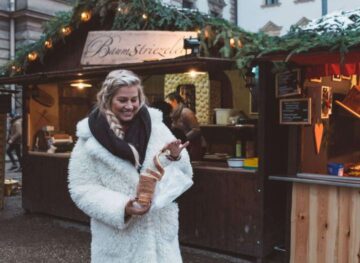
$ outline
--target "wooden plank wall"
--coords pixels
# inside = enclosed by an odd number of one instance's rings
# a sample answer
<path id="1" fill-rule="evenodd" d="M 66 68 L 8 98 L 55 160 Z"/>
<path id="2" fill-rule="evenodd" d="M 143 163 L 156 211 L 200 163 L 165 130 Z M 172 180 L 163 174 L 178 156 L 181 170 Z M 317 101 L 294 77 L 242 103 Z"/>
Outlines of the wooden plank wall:
<path id="1" fill-rule="evenodd" d="M 5 171 L 5 161 L 6 141 L 6 113 L 0 113 L 0 210 L 3 209 L 4 205 L 4 189 Z"/>
<path id="2" fill-rule="evenodd" d="M 332 263 L 356 263 L 360 262 L 360 189 L 331 186 L 326 186 L 298 183 L 294 183 L 292 194 L 291 229 L 291 249 L 290 262 L 295 263 L 317 263 L 321 262 Z"/>

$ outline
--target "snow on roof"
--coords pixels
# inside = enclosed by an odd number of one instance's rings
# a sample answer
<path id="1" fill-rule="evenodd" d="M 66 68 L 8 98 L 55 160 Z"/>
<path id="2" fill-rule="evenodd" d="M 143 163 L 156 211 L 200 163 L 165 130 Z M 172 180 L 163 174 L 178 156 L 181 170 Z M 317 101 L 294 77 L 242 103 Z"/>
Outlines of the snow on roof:
<path id="1" fill-rule="evenodd" d="M 360 30 L 360 7 L 350 11 L 338 11 L 330 13 L 317 19 L 313 20 L 306 25 L 301 27 L 302 30 L 308 31 L 315 31 L 319 33 L 330 32 L 337 32 L 345 30 L 352 30 L 350 31 Z"/>

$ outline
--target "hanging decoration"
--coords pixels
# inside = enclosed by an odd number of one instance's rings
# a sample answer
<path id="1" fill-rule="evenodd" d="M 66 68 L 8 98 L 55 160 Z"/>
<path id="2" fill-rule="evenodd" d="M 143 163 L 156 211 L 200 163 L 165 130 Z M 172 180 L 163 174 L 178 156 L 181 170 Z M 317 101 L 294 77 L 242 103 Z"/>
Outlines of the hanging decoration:
<path id="1" fill-rule="evenodd" d="M 314 128 L 314 135 L 315 143 L 316 153 L 319 154 L 320 152 L 321 144 L 323 136 L 324 128 L 323 123 L 319 121 L 320 122 L 315 123 Z"/>
<path id="2" fill-rule="evenodd" d="M 53 47 L 52 40 L 50 39 L 46 40 L 44 43 L 44 47 L 48 49 L 52 48 Z"/>
<path id="3" fill-rule="evenodd" d="M 64 36 L 67 36 L 71 34 L 72 30 L 70 26 L 66 26 L 62 28 L 61 31 Z"/>
<path id="4" fill-rule="evenodd" d="M 28 54 L 28 60 L 31 61 L 35 61 L 38 57 L 38 53 L 34 51 Z"/>
<path id="5" fill-rule="evenodd" d="M 81 16 L 81 21 L 86 22 L 88 22 L 91 18 L 91 12 L 87 11 L 83 11 L 85 12 L 82 12 L 80 16 Z"/>

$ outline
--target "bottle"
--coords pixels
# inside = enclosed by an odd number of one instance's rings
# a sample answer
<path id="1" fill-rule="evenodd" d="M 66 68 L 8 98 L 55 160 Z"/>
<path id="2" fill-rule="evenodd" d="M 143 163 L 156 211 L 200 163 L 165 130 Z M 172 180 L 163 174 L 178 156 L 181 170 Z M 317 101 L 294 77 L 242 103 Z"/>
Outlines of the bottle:
<path id="1" fill-rule="evenodd" d="M 242 157 L 242 145 L 241 140 L 237 140 L 236 143 L 235 153 L 235 157 L 240 157 L 238 158 Z"/>

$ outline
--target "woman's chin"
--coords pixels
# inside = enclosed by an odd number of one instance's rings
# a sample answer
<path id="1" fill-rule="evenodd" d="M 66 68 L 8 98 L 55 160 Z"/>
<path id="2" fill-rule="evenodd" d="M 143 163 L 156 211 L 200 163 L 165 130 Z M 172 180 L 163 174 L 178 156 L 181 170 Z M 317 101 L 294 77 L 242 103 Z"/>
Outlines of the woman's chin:
<path id="1" fill-rule="evenodd" d="M 131 115 L 127 115 L 125 116 L 119 116 L 120 121 L 124 122 L 128 122 L 132 120 L 134 116 L 134 115 L 129 116 Z"/>

